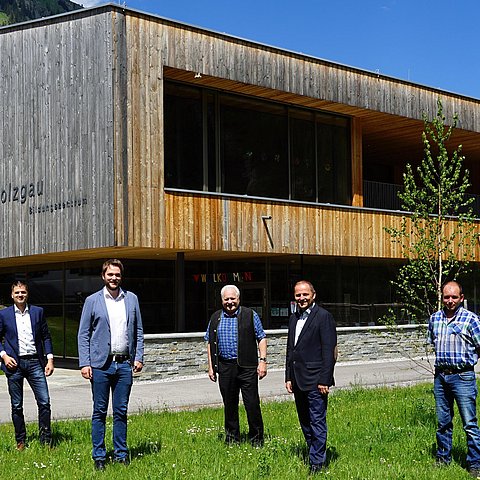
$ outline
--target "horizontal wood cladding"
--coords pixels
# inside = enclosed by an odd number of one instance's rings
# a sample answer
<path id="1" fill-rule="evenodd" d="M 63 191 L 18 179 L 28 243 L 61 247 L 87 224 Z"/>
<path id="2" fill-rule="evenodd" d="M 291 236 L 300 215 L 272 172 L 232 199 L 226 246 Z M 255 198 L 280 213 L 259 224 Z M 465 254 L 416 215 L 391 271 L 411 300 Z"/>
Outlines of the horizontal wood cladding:
<path id="1" fill-rule="evenodd" d="M 432 116 L 436 111 L 437 98 L 442 97 L 446 119 L 458 113 L 460 120 L 459 128 L 480 132 L 479 101 L 402 81 L 345 66 L 223 35 L 147 16 L 138 16 L 133 12 L 127 12 L 127 23 L 132 25 L 128 38 L 129 50 L 137 48 L 149 55 L 152 50 L 162 59 L 161 63 L 165 66 L 218 78 L 217 88 L 222 88 L 222 79 L 244 83 L 244 94 L 254 87 L 263 87 L 287 94 L 291 93 L 309 98 L 320 99 L 326 107 L 330 101 L 349 115 L 349 108 L 359 108 L 421 120 L 424 112 Z M 153 69 L 158 65 L 156 61 L 150 65 Z"/>
<path id="2" fill-rule="evenodd" d="M 113 245 L 113 138 L 111 38 L 111 15 L 97 15 L 83 17 L 73 21 L 35 24 L 0 34 L 0 86 L 0 224 L 2 228 L 2 240 L 0 244 L 0 258 L 43 254 Z"/>
<path id="3" fill-rule="evenodd" d="M 383 258 L 401 258 L 400 247 L 392 242 L 389 235 L 384 231 L 384 226 L 400 226 L 401 216 L 386 212 L 376 212 L 328 207 L 285 204 L 280 202 L 275 204 L 205 196 L 167 193 L 165 197 L 166 209 L 166 248 L 184 251 L 188 250 L 284 254 L 297 254 Z"/>

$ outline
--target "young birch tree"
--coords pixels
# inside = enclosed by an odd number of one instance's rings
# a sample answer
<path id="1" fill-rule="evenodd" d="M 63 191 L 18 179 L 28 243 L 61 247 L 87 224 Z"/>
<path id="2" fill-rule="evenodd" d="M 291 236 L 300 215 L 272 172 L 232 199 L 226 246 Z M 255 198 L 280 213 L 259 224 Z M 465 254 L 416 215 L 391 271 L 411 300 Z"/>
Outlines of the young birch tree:
<path id="1" fill-rule="evenodd" d="M 456 279 L 468 270 L 468 264 L 474 257 L 474 250 L 478 235 L 474 221 L 472 206 L 473 198 L 466 195 L 470 186 L 469 173 L 464 167 L 464 158 L 461 154 L 461 144 L 449 155 L 446 145 L 457 123 L 457 116 L 455 115 L 450 126 L 446 125 L 441 101 L 437 100 L 437 115 L 430 123 L 424 113 L 424 131 L 422 135 L 424 150 L 424 157 L 420 165 L 415 169 L 408 163 L 404 175 L 404 191 L 398 194 L 402 204 L 402 209 L 410 214 L 402 216 L 400 228 L 385 228 L 395 242 L 401 245 L 403 257 L 408 261 L 399 271 L 396 280 L 392 282 L 402 308 L 402 312 L 411 323 L 425 323 L 433 312 L 441 308 L 442 302 L 441 286 L 447 280 Z M 391 311 L 386 320 L 397 324 Z"/>

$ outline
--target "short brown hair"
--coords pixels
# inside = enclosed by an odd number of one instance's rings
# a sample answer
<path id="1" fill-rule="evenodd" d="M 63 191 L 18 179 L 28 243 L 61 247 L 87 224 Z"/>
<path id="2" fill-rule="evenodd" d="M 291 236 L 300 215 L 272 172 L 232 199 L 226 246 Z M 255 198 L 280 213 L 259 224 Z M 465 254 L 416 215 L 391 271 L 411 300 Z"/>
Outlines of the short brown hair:
<path id="1" fill-rule="evenodd" d="M 119 268 L 121 272 L 122 276 L 123 274 L 124 268 L 122 262 L 118 259 L 108 259 L 103 263 L 102 270 L 102 275 L 104 275 L 109 266 L 114 266 Z"/>
<path id="2" fill-rule="evenodd" d="M 13 293 L 14 288 L 23 286 L 28 293 L 28 284 L 24 281 L 21 280 L 17 280 L 13 282 L 11 286 L 11 290 Z"/>

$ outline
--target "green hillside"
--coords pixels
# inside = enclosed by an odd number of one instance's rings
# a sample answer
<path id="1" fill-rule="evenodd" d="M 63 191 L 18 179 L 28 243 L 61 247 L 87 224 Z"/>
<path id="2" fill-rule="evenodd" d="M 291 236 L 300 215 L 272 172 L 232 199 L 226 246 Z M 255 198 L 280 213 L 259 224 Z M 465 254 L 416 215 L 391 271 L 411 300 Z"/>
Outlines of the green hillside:
<path id="1" fill-rule="evenodd" d="M 0 26 L 26 21 L 57 14 L 63 13 L 82 8 L 82 6 L 69 0 L 0 0 Z"/>

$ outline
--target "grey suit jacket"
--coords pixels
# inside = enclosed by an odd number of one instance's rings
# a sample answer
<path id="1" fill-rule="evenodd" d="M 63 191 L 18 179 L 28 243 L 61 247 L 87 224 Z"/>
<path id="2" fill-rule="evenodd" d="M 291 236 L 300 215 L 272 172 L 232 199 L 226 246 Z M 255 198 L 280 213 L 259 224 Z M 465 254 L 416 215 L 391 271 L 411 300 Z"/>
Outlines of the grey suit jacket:
<path id="1" fill-rule="evenodd" d="M 106 363 L 111 349 L 111 335 L 109 318 L 104 296 L 104 290 L 103 289 L 87 297 L 82 311 L 78 334 L 78 342 L 79 364 L 80 368 L 87 366 L 98 368 L 102 368 Z M 133 366 L 134 361 L 139 361 L 143 363 L 144 346 L 143 327 L 141 315 L 137 296 L 133 293 L 125 290 L 125 303 L 127 319 L 127 325 L 128 341 L 130 360 Z"/>

